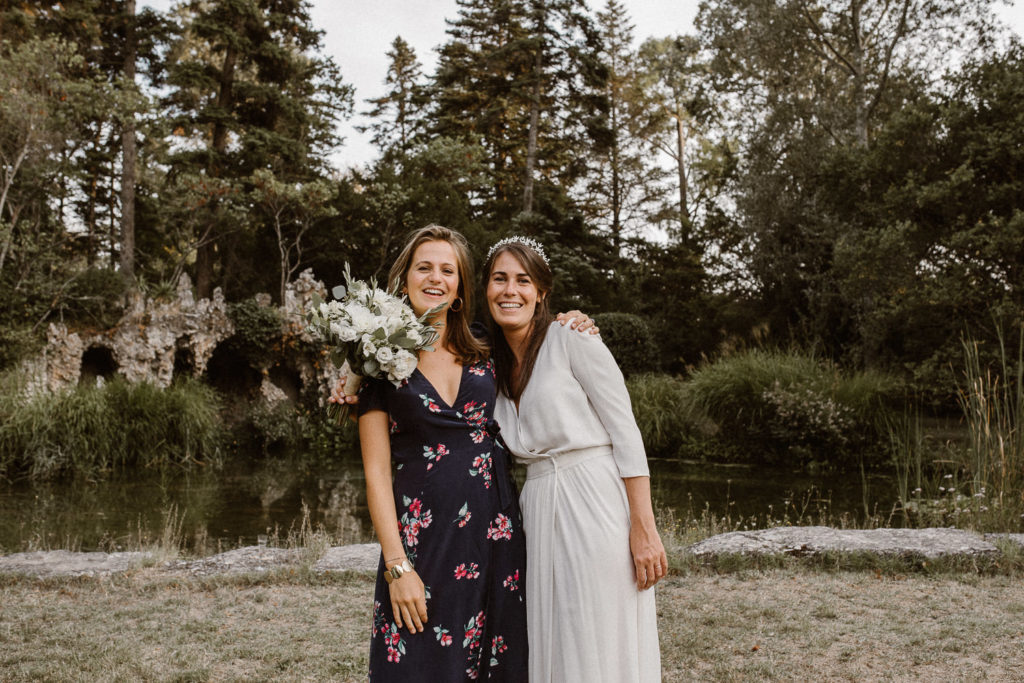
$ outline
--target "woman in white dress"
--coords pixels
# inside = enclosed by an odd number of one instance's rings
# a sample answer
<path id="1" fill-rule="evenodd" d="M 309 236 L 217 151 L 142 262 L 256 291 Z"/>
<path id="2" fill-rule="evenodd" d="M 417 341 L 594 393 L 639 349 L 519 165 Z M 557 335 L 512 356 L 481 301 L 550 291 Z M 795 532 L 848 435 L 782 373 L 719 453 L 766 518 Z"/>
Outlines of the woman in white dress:
<path id="1" fill-rule="evenodd" d="M 528 238 L 513 237 L 492 246 L 484 269 L 488 307 L 495 326 L 491 333 L 499 387 L 495 413 L 504 439 L 516 461 L 527 466 L 527 478 L 520 497 L 527 543 L 527 619 L 530 644 L 529 669 L 530 683 L 616 683 L 660 681 L 660 661 L 653 585 L 667 573 L 667 557 L 655 526 L 645 452 L 620 369 L 599 337 L 575 334 L 552 321 L 548 305 L 554 279 L 541 246 Z"/>

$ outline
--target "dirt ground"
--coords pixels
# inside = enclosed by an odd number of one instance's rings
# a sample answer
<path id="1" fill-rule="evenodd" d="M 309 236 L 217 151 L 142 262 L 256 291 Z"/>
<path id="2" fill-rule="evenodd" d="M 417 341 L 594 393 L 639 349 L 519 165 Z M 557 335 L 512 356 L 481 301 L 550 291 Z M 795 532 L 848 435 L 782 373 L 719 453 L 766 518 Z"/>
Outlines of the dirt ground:
<path id="1" fill-rule="evenodd" d="M 663 681 L 863 681 L 1024 681 L 1024 583 L 1016 577 L 885 575 L 869 572 L 826 572 L 818 570 L 781 569 L 720 575 L 671 576 L 657 588 Z M 28 579 L 0 576 L 0 679 L 7 681 L 49 680 L 200 681 L 272 680 L 291 681 L 365 681 L 373 583 L 367 574 L 351 573 L 329 576 L 283 571 L 264 576 L 190 578 L 168 577 L 150 569 L 107 578 Z"/>

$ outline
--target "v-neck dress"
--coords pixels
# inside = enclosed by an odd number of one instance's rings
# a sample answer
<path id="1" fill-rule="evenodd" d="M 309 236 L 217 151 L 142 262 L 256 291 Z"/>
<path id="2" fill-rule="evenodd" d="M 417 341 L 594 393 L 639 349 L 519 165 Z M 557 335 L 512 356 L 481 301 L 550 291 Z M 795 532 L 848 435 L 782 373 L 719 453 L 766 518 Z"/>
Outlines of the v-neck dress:
<path id="1" fill-rule="evenodd" d="M 573 331 L 554 322 L 549 328 L 518 408 L 505 395 L 499 395 L 494 414 L 503 426 L 502 435 L 516 461 L 528 468 L 521 499 L 527 545 L 528 575 L 526 585 L 530 647 L 529 680 L 533 683 L 652 683 L 661 679 L 657 621 L 654 589 L 637 590 L 629 543 L 630 515 L 623 478 L 649 475 L 644 448 L 621 372 L 601 338 Z"/>
<path id="2" fill-rule="evenodd" d="M 493 412 L 497 392 L 493 365 L 490 361 L 464 366 L 455 402 L 449 406 L 419 369 L 397 388 L 385 380 L 369 380 L 360 394 L 359 414 L 380 409 L 389 415 L 394 497 L 403 547 L 426 587 L 428 620 L 422 633 L 412 634 L 405 628 L 399 629 L 393 617 L 388 586 L 383 577 L 384 557 L 380 560 L 375 590 L 370 658 L 370 681 L 432 682 L 472 680 L 526 682 L 527 654 L 525 587 L 526 569 L 525 545 L 518 499 L 509 471 L 509 457 L 500 440 Z"/>

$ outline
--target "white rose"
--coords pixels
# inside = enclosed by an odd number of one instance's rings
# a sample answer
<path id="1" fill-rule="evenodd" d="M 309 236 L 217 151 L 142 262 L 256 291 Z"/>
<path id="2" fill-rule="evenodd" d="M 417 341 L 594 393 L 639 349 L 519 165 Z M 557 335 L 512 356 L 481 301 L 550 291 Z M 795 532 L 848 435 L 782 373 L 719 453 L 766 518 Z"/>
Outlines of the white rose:
<path id="1" fill-rule="evenodd" d="M 356 330 L 350 326 L 346 325 L 341 327 L 341 329 L 336 334 L 339 340 L 343 342 L 354 342 L 359 336 Z"/>
<path id="2" fill-rule="evenodd" d="M 346 311 L 349 315 L 352 322 L 352 326 L 358 333 L 372 332 L 374 328 L 373 326 L 375 318 L 371 312 L 363 306 L 357 304 L 346 306 Z"/>
<path id="3" fill-rule="evenodd" d="M 394 377 L 399 380 L 408 378 L 416 367 L 417 363 L 417 359 L 415 355 L 406 350 L 402 349 L 397 352 L 392 363 Z"/>
<path id="4" fill-rule="evenodd" d="M 372 342 L 367 340 L 364 338 L 362 345 L 362 350 L 364 357 L 369 358 L 375 358 L 377 350 L 376 346 Z"/>
<path id="5" fill-rule="evenodd" d="M 376 360 L 382 365 L 390 363 L 394 358 L 394 353 L 390 347 L 384 346 L 378 348 L 376 352 Z"/>

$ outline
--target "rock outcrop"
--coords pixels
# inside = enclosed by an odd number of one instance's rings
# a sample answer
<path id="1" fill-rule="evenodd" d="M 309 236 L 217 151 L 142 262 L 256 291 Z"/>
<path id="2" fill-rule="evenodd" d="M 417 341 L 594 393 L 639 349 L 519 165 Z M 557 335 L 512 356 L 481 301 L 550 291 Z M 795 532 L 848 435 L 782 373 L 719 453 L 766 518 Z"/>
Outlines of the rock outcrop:
<path id="1" fill-rule="evenodd" d="M 813 527 L 779 527 L 753 531 L 738 531 L 718 535 L 692 545 L 688 551 L 699 557 L 728 554 L 785 555 L 813 555 L 831 552 L 863 552 L 884 555 L 917 555 L 930 558 L 945 556 L 982 556 L 999 554 L 998 548 L 980 536 L 971 532 L 951 528 L 847 530 L 817 526 Z"/>
<path id="2" fill-rule="evenodd" d="M 885 555 L 906 555 L 927 557 L 954 556 L 973 557 L 999 555 L 999 549 L 977 534 L 954 529 L 899 529 L 841 530 L 824 527 L 780 527 L 757 531 L 720 534 L 692 545 L 685 551 L 701 557 L 732 553 L 810 555 L 826 552 L 861 552 Z M 0 574 L 19 574 L 43 577 L 66 575 L 102 576 L 136 569 L 155 563 L 152 554 L 136 552 L 108 553 L 74 553 L 66 551 L 48 551 L 0 556 Z M 223 574 L 256 573 L 298 565 L 310 561 L 305 550 L 247 546 L 201 559 L 168 561 L 154 566 L 155 571 L 196 576 Z M 374 543 L 330 547 L 310 566 L 315 572 L 376 571 L 380 555 L 380 546 Z M 988 538 L 1009 540 L 1024 547 L 1024 534 L 987 534 Z"/>

